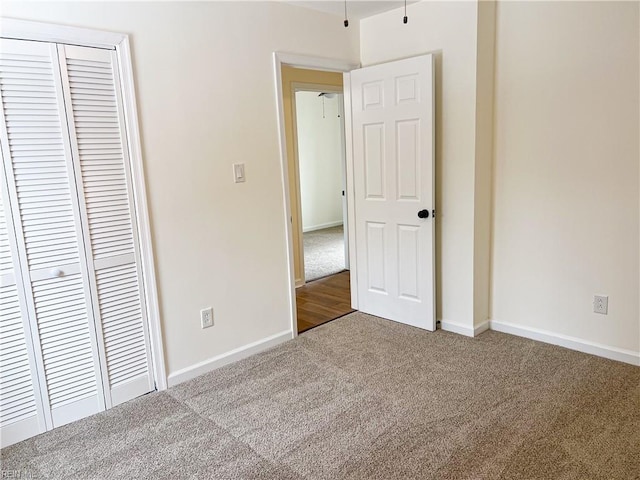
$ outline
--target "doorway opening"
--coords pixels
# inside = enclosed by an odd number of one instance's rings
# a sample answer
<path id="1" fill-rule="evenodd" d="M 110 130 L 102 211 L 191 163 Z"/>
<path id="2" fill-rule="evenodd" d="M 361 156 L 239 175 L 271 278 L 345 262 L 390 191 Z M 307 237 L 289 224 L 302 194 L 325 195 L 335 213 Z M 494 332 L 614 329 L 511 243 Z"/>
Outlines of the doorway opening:
<path id="1" fill-rule="evenodd" d="M 349 224 L 348 219 L 346 175 L 343 82 L 342 72 L 303 69 L 282 65 L 281 71 L 288 181 L 292 255 L 295 285 L 292 301 L 296 317 L 294 328 L 298 334 L 351 312 L 351 300 L 348 243 Z"/>
<path id="2" fill-rule="evenodd" d="M 279 120 L 287 237 L 292 329 L 294 338 L 299 329 L 296 320 L 296 287 L 304 284 L 304 264 L 299 186 L 299 170 L 294 146 L 288 143 L 287 128 L 292 129 L 295 99 L 294 81 L 320 83 L 320 92 L 326 91 L 321 85 L 333 83 L 328 78 L 337 74 L 338 82 L 332 84 L 341 87 L 343 77 L 347 88 L 343 89 L 346 119 L 347 193 L 349 227 L 350 265 L 354 272 L 350 279 L 351 306 L 366 313 L 428 330 L 435 331 L 435 268 L 434 119 L 434 55 L 428 54 L 360 68 L 350 68 L 341 62 L 274 53 Z M 302 80 L 287 78 L 286 69 L 310 74 Z M 310 80 L 316 75 L 328 77 Z M 309 67 L 327 70 L 304 70 Z M 299 69 L 288 65 L 304 67 Z"/>
<path id="3" fill-rule="evenodd" d="M 304 282 L 306 283 L 348 270 L 348 244 L 345 225 L 347 219 L 345 154 L 343 116 L 343 93 L 330 88 L 326 91 L 308 90 L 306 86 L 300 86 L 295 91 L 296 153 L 298 163 L 300 194 L 301 218 L 303 236 Z"/>

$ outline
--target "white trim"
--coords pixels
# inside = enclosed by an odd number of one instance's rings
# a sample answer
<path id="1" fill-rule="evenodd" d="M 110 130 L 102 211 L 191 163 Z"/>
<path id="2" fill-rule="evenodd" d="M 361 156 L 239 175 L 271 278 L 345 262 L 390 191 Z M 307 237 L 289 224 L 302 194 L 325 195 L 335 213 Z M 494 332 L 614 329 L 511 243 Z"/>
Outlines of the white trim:
<path id="1" fill-rule="evenodd" d="M 290 202 L 287 209 L 290 214 L 292 234 L 292 246 L 294 251 L 293 260 L 294 279 L 296 286 L 306 283 L 306 278 L 304 248 L 302 206 L 300 165 L 298 151 L 297 113 L 296 84 L 292 82 L 290 91 L 291 113 L 291 121 L 292 125 L 291 132 L 292 136 L 291 141 L 293 148 L 293 158 L 288 160 L 288 164 L 293 160 L 293 165 L 287 165 L 287 172 L 289 172 L 289 167 L 293 166 L 293 179 L 289 178 L 289 187 L 294 186 L 293 190 L 289 188 L 289 202 L 295 196 L 297 207 L 297 232 L 294 232 L 292 218 L 293 214 Z M 296 257 L 298 260 L 298 271 L 299 275 L 296 278 Z M 285 125 L 285 143 L 287 138 L 288 131 Z M 297 245 L 293 238 L 297 237 L 298 240 Z M 285 149 L 289 146 L 285 144 Z M 297 316 L 297 306 L 296 308 L 296 318 Z"/>
<path id="2" fill-rule="evenodd" d="M 285 64 L 293 67 L 304 68 L 308 68 L 328 71 L 343 72 L 352 70 L 359 67 L 360 65 L 341 60 L 331 59 L 323 57 L 317 57 L 279 52 L 274 52 L 274 58 L 277 58 L 280 64 Z"/>
<path id="3" fill-rule="evenodd" d="M 115 50 L 118 58 L 124 106 L 125 121 L 128 129 L 127 136 L 133 175 L 134 199 L 141 247 L 142 267 L 147 308 L 151 348 L 156 388 L 161 391 L 167 388 L 167 383 L 159 306 L 155 273 L 155 268 L 143 167 L 142 152 L 140 139 L 131 53 L 128 35 L 119 33 L 6 18 L 1 18 L 0 23 L 2 28 L 0 36 L 8 38 L 78 45 Z"/>
<path id="4" fill-rule="evenodd" d="M 351 75 L 348 71 L 343 74 L 343 86 L 344 92 L 343 96 L 344 130 L 345 161 L 346 171 L 345 189 L 347 198 L 347 209 L 348 235 L 349 269 L 351 273 L 350 278 L 351 307 L 357 311 L 359 307 L 357 270 L 356 247 L 355 203 L 354 172 L 352 118 L 351 85 Z"/>
<path id="5" fill-rule="evenodd" d="M 279 144 L 280 151 L 283 197 L 283 210 L 286 233 L 287 262 L 289 269 L 288 287 L 289 303 L 289 315 L 292 338 L 298 336 L 295 290 L 296 286 L 293 257 L 293 236 L 291 220 L 291 209 L 288 172 L 288 160 L 286 150 L 285 126 L 281 70 L 283 64 L 295 67 L 309 68 L 330 71 L 349 71 L 359 66 L 345 61 L 278 52 L 273 52 L 275 91 L 276 98 Z"/>
<path id="6" fill-rule="evenodd" d="M 491 321 L 487 320 L 479 324 L 474 327 L 474 336 L 477 336 L 486 331 L 490 329 L 490 322 Z"/>
<path id="7" fill-rule="evenodd" d="M 310 232 L 338 226 L 343 225 L 343 220 L 338 220 L 340 221 L 330 222 L 326 223 L 312 226 L 307 228 L 303 228 L 303 233 L 307 233 Z"/>
<path id="8" fill-rule="evenodd" d="M 120 44 L 115 47 L 118 55 L 123 98 L 125 122 L 127 126 L 127 136 L 132 173 L 134 201 L 137 219 L 147 312 L 155 383 L 158 391 L 165 390 L 167 386 L 167 381 L 161 323 L 155 271 L 155 266 L 148 209 L 138 117 L 136 101 L 136 95 L 129 39 L 126 34 Z"/>
<path id="9" fill-rule="evenodd" d="M 248 357 L 281 344 L 293 338 L 293 331 L 288 330 L 257 341 L 222 354 L 169 374 L 168 379 L 168 386 L 172 387 L 206 373 L 221 367 Z"/>
<path id="10" fill-rule="evenodd" d="M 38 417 L 34 415 L 2 427 L 2 434 L 0 437 L 0 448 L 5 448 L 9 446 L 32 437 L 33 437 L 45 431 L 40 428 Z"/>
<path id="11" fill-rule="evenodd" d="M 22 40 L 28 40 L 103 48 L 112 50 L 127 38 L 125 34 L 89 29 L 37 22 L 8 18 L 1 18 L 0 22 L 3 38 L 10 38 Z"/>
<path id="12" fill-rule="evenodd" d="M 274 51 L 273 55 L 274 67 L 275 89 L 277 108 L 277 112 L 279 143 L 281 163 L 281 171 L 283 182 L 282 186 L 283 190 L 283 210 L 286 233 L 285 237 L 287 254 L 287 263 L 289 268 L 288 285 L 288 294 L 289 312 L 291 328 L 293 338 L 297 337 L 297 316 L 295 294 L 296 282 L 294 269 L 293 234 L 288 172 L 288 159 L 287 154 L 283 97 L 281 70 L 282 64 L 281 55 Z"/>
<path id="13" fill-rule="evenodd" d="M 99 392 L 88 397 L 78 399 L 74 401 L 55 407 L 51 409 L 52 420 L 54 429 L 70 423 L 90 416 L 105 410 L 104 405 L 104 400 L 99 398 Z"/>
<path id="14" fill-rule="evenodd" d="M 348 183 L 347 179 L 346 134 L 345 112 L 344 93 L 344 78 L 345 74 L 343 74 L 343 93 L 339 96 L 340 122 L 341 144 L 342 148 L 341 163 L 342 177 L 341 181 L 342 197 L 343 242 L 344 242 L 345 269 L 350 270 L 349 251 L 349 219 L 351 218 L 349 212 L 349 206 L 347 197 Z"/>
<path id="15" fill-rule="evenodd" d="M 540 329 L 518 325 L 511 323 L 494 320 L 490 320 L 490 329 L 499 332 L 510 334 L 535 340 L 602 357 L 638 366 L 640 366 L 640 352 L 636 352 L 609 346 Z"/>
<path id="16" fill-rule="evenodd" d="M 305 92 L 323 92 L 341 94 L 343 93 L 343 88 L 338 86 L 326 84 L 318 83 L 292 82 L 292 93 Z M 295 99 L 295 95 L 292 95 L 292 99 L 296 100 Z"/>
<path id="17" fill-rule="evenodd" d="M 440 320 L 440 326 L 442 330 L 462 335 L 469 337 L 473 337 L 476 335 L 473 327 L 456 322 L 452 321 L 444 320 Z"/>

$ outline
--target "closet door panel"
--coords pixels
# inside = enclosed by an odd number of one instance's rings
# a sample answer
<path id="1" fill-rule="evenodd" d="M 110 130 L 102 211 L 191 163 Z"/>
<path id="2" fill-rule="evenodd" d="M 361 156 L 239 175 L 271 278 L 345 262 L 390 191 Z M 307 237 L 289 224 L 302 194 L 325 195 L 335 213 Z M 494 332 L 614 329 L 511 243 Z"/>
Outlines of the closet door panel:
<path id="1" fill-rule="evenodd" d="M 2 191 L 0 197 L 0 447 L 7 446 L 45 431 L 46 427 L 42 405 L 39 394 L 38 381 L 25 306 L 14 266 L 17 262 L 13 233 L 11 227 L 10 212 L 6 207 L 6 186 L 3 174 L 0 184 Z"/>
<path id="2" fill-rule="evenodd" d="M 104 347 L 107 376 L 106 390 L 110 392 L 112 406 L 153 390 L 153 383 L 142 278 L 129 162 L 116 56 L 113 51 L 83 47 L 59 46 L 66 99 L 69 106 L 67 113 L 70 129 L 80 195 L 83 200 L 83 218 L 88 236 L 92 289 L 101 339 Z"/>
<path id="3" fill-rule="evenodd" d="M 31 316 L 37 320 L 33 342 L 39 344 L 46 388 L 42 393 L 48 407 L 53 428 L 104 409 L 104 399 L 100 377 L 100 372 L 89 288 L 87 282 L 86 261 L 74 175 L 62 93 L 62 84 L 55 45 L 2 39 L 0 81 L 2 85 L 3 141 L 10 199 L 14 207 L 14 222 L 19 253 L 24 258 L 23 281 Z M 62 378 L 49 374 L 70 365 L 77 369 L 79 375 Z"/>

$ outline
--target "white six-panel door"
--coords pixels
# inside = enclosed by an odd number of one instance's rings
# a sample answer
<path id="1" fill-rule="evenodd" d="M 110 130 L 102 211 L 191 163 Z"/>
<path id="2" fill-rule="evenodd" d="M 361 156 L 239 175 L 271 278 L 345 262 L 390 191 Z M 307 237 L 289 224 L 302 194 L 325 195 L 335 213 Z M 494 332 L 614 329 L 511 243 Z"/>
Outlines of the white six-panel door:
<path id="1" fill-rule="evenodd" d="M 431 55 L 427 55 L 354 70 L 350 76 L 352 115 L 354 182 L 358 308 L 364 312 L 429 330 L 435 330 L 434 291 L 434 123 L 433 60 Z M 421 218 L 417 215 L 421 211 L 429 217 Z"/>

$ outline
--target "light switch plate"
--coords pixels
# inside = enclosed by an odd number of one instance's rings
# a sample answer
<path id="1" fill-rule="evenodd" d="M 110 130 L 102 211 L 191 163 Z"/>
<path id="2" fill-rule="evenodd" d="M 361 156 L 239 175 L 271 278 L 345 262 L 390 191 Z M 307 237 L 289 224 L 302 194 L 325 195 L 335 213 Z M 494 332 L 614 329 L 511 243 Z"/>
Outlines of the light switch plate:
<path id="1" fill-rule="evenodd" d="M 233 164 L 234 180 L 235 183 L 240 183 L 245 182 L 246 178 L 245 177 L 245 167 L 244 163 L 236 163 L 238 164 Z"/>

